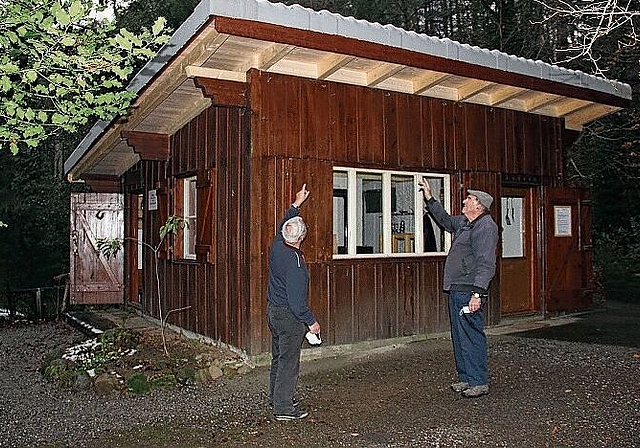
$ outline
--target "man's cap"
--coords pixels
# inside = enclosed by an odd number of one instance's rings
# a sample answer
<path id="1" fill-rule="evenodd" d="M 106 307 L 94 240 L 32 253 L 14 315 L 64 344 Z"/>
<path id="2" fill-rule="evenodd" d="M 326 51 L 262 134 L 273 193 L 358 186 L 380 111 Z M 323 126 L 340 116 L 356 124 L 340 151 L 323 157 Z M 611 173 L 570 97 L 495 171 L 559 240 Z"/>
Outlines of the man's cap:
<path id="1" fill-rule="evenodd" d="M 491 205 L 493 202 L 493 198 L 489 193 L 479 190 L 468 189 L 467 192 L 471 195 L 476 196 L 476 197 L 480 203 L 488 209 L 489 209 Z"/>

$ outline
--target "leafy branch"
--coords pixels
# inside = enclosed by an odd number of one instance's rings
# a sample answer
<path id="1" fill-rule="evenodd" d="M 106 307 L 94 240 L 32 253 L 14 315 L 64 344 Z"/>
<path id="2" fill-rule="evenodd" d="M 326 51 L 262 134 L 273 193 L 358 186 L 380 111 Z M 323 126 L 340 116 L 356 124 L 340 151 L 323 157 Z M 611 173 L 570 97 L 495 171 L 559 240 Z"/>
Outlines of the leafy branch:
<path id="1" fill-rule="evenodd" d="M 109 120 L 118 115 L 124 115 L 136 94 L 126 90 L 125 85 L 138 65 L 152 57 L 160 46 L 168 41 L 164 18 L 158 18 L 150 30 L 145 29 L 137 35 L 125 29 L 117 30 L 111 21 L 94 19 L 96 10 L 91 0 L 13 0 L 9 2 L 0 2 L 0 16 L 4 17 L 0 25 L 0 117 L 0 149 L 8 149 L 15 154 L 22 148 L 39 146 L 46 139 L 63 131 L 74 132 L 91 118 Z"/>

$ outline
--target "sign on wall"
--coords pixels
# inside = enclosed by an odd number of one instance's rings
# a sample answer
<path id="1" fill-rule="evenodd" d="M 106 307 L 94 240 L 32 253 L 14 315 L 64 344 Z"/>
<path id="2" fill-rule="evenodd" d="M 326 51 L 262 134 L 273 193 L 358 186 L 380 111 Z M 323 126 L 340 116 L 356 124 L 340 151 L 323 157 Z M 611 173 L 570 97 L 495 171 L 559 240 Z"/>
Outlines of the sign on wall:
<path id="1" fill-rule="evenodd" d="M 555 222 L 554 236 L 563 237 L 568 236 L 569 238 L 572 234 L 571 211 L 571 206 L 554 206 L 554 224 Z"/>
<path id="2" fill-rule="evenodd" d="M 157 190 L 153 189 L 155 190 L 149 190 L 148 193 L 148 210 L 157 210 L 158 208 Z"/>

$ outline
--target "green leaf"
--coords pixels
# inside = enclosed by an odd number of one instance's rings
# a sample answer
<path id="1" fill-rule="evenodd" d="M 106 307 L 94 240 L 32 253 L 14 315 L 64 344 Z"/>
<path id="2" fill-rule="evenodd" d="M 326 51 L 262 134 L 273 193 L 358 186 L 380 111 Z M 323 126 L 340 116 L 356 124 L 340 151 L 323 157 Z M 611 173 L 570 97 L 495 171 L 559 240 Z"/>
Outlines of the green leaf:
<path id="1" fill-rule="evenodd" d="M 55 12 L 55 17 L 58 23 L 63 26 L 66 26 L 70 24 L 71 19 L 68 13 L 63 9 L 60 9 Z"/>
<path id="2" fill-rule="evenodd" d="M 121 34 L 118 34 L 115 39 L 117 44 L 122 48 L 128 51 L 130 51 L 133 47 L 132 43 Z"/>
<path id="3" fill-rule="evenodd" d="M 134 34 L 123 28 L 123 29 L 119 30 L 123 37 L 124 37 L 135 45 L 138 46 L 142 45 L 142 40 Z"/>
<path id="4" fill-rule="evenodd" d="M 154 36 L 158 36 L 164 29 L 166 25 L 166 19 L 163 17 L 159 17 L 155 22 L 152 27 L 152 32 Z"/>
<path id="5" fill-rule="evenodd" d="M 64 36 L 62 40 L 62 44 L 67 47 L 74 46 L 76 42 L 76 38 L 71 36 Z"/>
<path id="6" fill-rule="evenodd" d="M 34 139 L 29 139 L 25 140 L 25 143 L 30 147 L 37 147 L 40 141 L 40 139 L 36 138 L 32 138 Z"/>
<path id="7" fill-rule="evenodd" d="M 9 92 L 7 91 L 11 90 L 12 84 L 10 79 L 6 76 L 1 76 L 0 79 L 0 91 L 5 92 Z"/>
<path id="8" fill-rule="evenodd" d="M 66 122 L 68 117 L 60 114 L 56 112 L 52 115 L 51 119 L 54 124 L 62 124 Z"/>
<path id="9" fill-rule="evenodd" d="M 27 82 L 32 83 L 36 81 L 38 76 L 36 71 L 34 70 L 29 70 L 25 73 L 24 77 Z"/>
<path id="10" fill-rule="evenodd" d="M 7 74 L 11 74 L 18 73 L 20 70 L 18 66 L 12 63 L 6 63 L 8 64 L 0 65 L 0 71 L 1 71 Z"/>
<path id="11" fill-rule="evenodd" d="M 74 1 L 69 9 L 69 13 L 74 20 L 77 20 L 81 18 L 85 15 L 85 10 L 81 3 L 77 1 Z"/>
<path id="12" fill-rule="evenodd" d="M 43 123 L 44 123 L 47 121 L 48 117 L 47 113 L 43 111 L 39 111 L 38 114 L 38 120 Z"/>
<path id="13" fill-rule="evenodd" d="M 15 32 L 11 31 L 7 31 L 6 33 L 6 37 L 10 40 L 9 41 L 15 44 L 17 44 L 19 41 L 18 35 Z"/>

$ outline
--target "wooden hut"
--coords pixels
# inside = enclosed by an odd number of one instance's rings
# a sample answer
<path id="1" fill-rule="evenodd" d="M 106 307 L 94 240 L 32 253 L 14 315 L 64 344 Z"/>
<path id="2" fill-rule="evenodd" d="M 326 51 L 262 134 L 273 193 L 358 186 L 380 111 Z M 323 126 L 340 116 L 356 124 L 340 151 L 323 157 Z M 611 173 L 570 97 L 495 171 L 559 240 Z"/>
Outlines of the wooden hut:
<path id="1" fill-rule="evenodd" d="M 270 335 L 265 321 L 268 248 L 279 220 L 304 182 L 312 194 L 301 210 L 311 229 L 303 247 L 310 270 L 310 304 L 321 322 L 325 344 L 336 345 L 425 334 L 448 330 L 447 299 L 440 286 L 449 239 L 425 214 L 416 181 L 427 176 L 440 201 L 453 213 L 459 213 L 466 188 L 485 189 L 497 198 L 491 210 L 502 231 L 497 275 L 492 283 L 487 322 L 495 325 L 503 315 L 583 309 L 592 303 L 591 205 L 588 193 L 566 185 L 563 154 L 584 124 L 629 105 L 630 86 L 543 63 L 334 14 L 259 0 L 203 0 L 157 56 L 138 73 L 129 88 L 139 96 L 127 116 L 96 124 L 64 164 L 70 181 L 84 181 L 96 192 L 74 198 L 72 222 L 72 302 L 77 303 L 129 303 L 158 318 L 159 313 L 153 254 L 140 241 L 156 247 L 160 228 L 171 215 L 184 216 L 190 227 L 159 246 L 160 300 L 172 324 L 241 349 L 252 356 L 269 351 Z M 125 236 L 124 258 L 106 260 L 93 250 L 97 237 Z"/>

